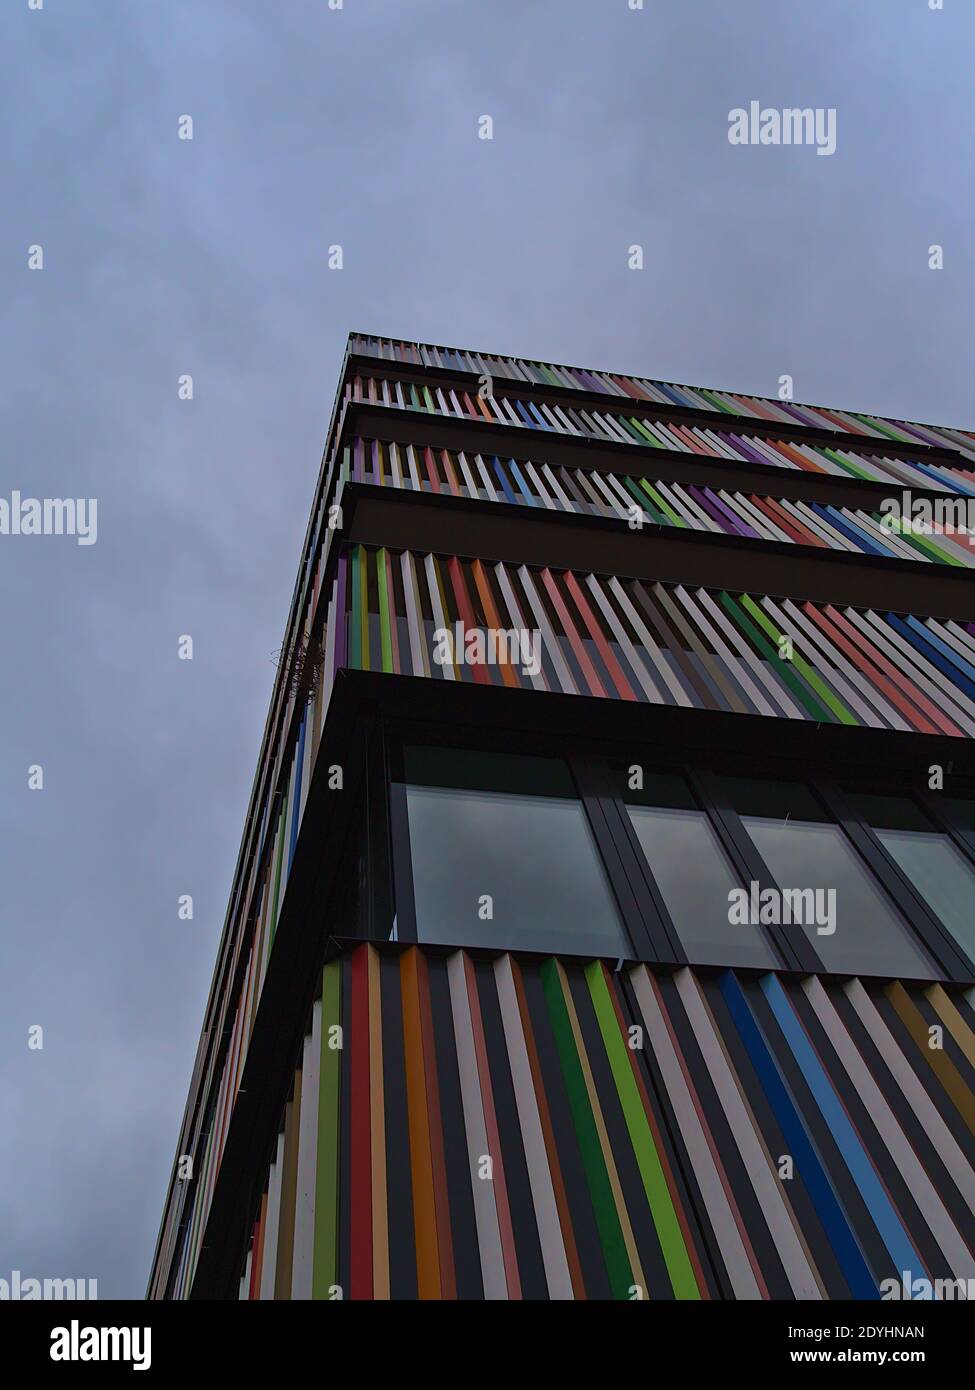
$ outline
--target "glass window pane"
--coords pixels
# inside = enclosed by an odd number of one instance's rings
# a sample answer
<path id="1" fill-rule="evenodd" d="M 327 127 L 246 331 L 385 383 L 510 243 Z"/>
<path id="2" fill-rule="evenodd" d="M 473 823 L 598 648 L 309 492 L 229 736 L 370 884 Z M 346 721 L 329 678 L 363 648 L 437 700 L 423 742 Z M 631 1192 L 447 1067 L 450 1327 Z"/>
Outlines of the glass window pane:
<path id="1" fill-rule="evenodd" d="M 910 798 L 848 793 L 854 806 L 873 828 L 884 847 L 962 948 L 975 961 L 975 871 L 947 835 L 937 830 Z"/>
<path id="2" fill-rule="evenodd" d="M 777 956 L 758 925 L 732 925 L 730 918 L 730 894 L 740 885 L 704 812 L 691 803 L 691 807 L 632 805 L 626 807 L 657 885 L 691 963 L 775 967 Z"/>
<path id="3" fill-rule="evenodd" d="M 612 956 L 632 956 L 632 949 L 626 936 L 581 803 L 574 795 L 530 794 L 523 787 L 571 790 L 567 768 L 557 760 L 498 754 L 484 755 L 458 750 L 415 750 L 406 760 L 406 795 L 418 939 L 425 942 Z M 408 778 L 430 778 L 425 784 Z"/>
<path id="4" fill-rule="evenodd" d="M 784 782 L 767 783 L 751 779 L 725 779 L 734 807 L 783 894 L 789 889 L 803 894 L 802 922 L 784 926 L 785 930 L 804 931 L 828 970 L 840 973 L 934 977 L 932 965 L 838 825 L 832 822 L 803 784 Z M 810 802 L 815 803 L 815 819 L 810 812 Z"/>

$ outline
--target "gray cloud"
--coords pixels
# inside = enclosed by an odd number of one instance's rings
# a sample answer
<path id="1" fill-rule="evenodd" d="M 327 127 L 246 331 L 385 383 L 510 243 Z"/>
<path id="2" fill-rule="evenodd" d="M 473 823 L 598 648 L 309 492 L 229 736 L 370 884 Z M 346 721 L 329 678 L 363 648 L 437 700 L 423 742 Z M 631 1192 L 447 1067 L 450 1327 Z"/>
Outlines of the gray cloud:
<path id="1" fill-rule="evenodd" d="M 174 1147 L 290 594 L 347 331 L 354 328 L 773 394 L 781 372 L 793 374 L 797 398 L 971 426 L 970 62 L 975 16 L 961 4 L 933 14 L 922 0 L 703 3 L 655 0 L 633 13 L 623 0 L 350 0 L 336 13 L 321 0 L 142 0 L 47 0 L 41 13 L 9 0 L 0 18 L 3 225 L 0 229 L 0 367 L 4 394 L 1 491 L 99 498 L 99 543 L 0 537 L 3 631 L 0 841 L 4 847 L 0 977 L 0 1271 L 97 1277 L 102 1295 L 142 1296 Z M 733 148 L 727 141 L 728 110 L 750 102 L 837 108 L 838 150 Z M 44 764 L 44 792 L 27 792 L 27 765 Z M 45 245 L 45 271 L 26 271 L 29 244 Z M 927 270 L 930 243 L 945 245 L 946 271 Z M 176 898 L 194 894 L 195 921 L 177 921 Z M 179 634 L 194 635 L 195 661 L 175 659 Z M 626 269 L 626 247 L 644 245 L 646 270 Z M 44 1052 L 26 1050 L 27 1027 L 45 1026 Z M 177 401 L 179 374 L 194 375 L 195 401 Z M 328 272 L 325 249 L 344 246 L 345 270 Z M 494 142 L 475 138 L 479 115 L 494 116 Z M 194 116 L 194 141 L 175 138 L 182 113 Z"/>

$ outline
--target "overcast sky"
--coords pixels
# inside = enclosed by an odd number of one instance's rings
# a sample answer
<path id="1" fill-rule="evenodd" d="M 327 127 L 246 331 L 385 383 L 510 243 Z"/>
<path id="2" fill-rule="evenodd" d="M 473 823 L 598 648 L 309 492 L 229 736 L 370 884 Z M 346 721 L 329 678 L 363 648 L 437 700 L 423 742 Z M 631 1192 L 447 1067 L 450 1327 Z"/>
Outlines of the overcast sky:
<path id="1" fill-rule="evenodd" d="M 4 0 L 0 12 L 0 392 L 0 495 L 97 497 L 98 541 L 0 535 L 0 905 L 0 1276 L 97 1277 L 100 1296 L 143 1296 L 283 629 L 347 332 L 356 329 L 771 395 L 788 372 L 797 399 L 973 427 L 972 62 L 975 10 L 968 0 L 776 0 L 589 0 L 343 0 L 130 0 Z M 755 100 L 768 107 L 836 108 L 836 150 L 729 145 L 729 111 Z M 193 894 L 194 921 L 177 920 L 177 898 Z M 194 661 L 177 660 L 179 635 L 194 637 Z M 645 269 L 627 269 L 630 245 L 644 246 Z M 177 399 L 180 375 L 193 375 L 194 400 Z M 28 767 L 43 766 L 44 790 L 28 790 Z M 944 246 L 944 270 L 928 269 L 930 245 Z M 43 271 L 28 270 L 28 247 L 43 246 Z M 193 116 L 193 141 L 177 139 L 180 116 Z M 343 246 L 344 269 L 327 269 L 331 244 Z M 493 117 L 494 140 L 478 139 L 480 116 Z M 27 1048 L 31 1026 L 43 1026 L 43 1051 Z"/>

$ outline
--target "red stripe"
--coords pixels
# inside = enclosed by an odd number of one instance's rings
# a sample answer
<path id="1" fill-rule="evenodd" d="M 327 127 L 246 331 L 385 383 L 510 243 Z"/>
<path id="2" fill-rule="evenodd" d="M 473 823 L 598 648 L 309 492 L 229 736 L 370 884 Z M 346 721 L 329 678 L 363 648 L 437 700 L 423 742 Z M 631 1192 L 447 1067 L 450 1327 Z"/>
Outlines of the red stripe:
<path id="1" fill-rule="evenodd" d="M 798 522 L 793 516 L 785 511 L 777 501 L 771 498 L 762 498 L 761 502 L 770 515 L 777 521 L 781 528 L 786 530 L 802 543 L 829 549 L 824 539 L 812 532 L 807 533 L 808 539 L 803 535 Z"/>
<path id="2" fill-rule="evenodd" d="M 565 577 L 566 586 L 575 601 L 585 624 L 616 686 L 618 693 L 624 699 L 636 702 L 637 698 L 627 680 L 620 664 L 610 647 L 573 573 L 567 571 Z"/>
<path id="3" fill-rule="evenodd" d="M 831 605 L 826 605 L 824 612 L 846 631 L 853 640 L 870 647 L 875 663 L 894 681 L 900 680 L 906 688 L 907 695 L 934 723 L 939 730 L 954 736 L 962 736 L 962 731 L 926 697 L 917 685 L 907 674 L 905 670 L 899 670 L 885 657 L 875 643 L 871 645 L 870 640 L 852 626 L 843 614 Z"/>
<path id="4" fill-rule="evenodd" d="M 439 480 L 436 470 L 433 455 L 430 447 L 424 448 L 424 461 L 431 487 L 434 492 L 438 494 L 441 490 Z"/>
<path id="5" fill-rule="evenodd" d="M 905 697 L 895 683 L 891 682 L 871 664 L 865 652 L 865 644 L 861 634 L 856 634 L 854 641 L 850 641 L 839 627 L 828 619 L 825 613 L 809 603 L 804 603 L 803 610 L 851 660 L 856 668 L 865 674 L 907 720 L 910 724 L 924 732 L 932 733 L 939 732 L 928 720 L 924 719 Z"/>
<path id="6" fill-rule="evenodd" d="M 464 579 L 461 563 L 458 557 L 451 555 L 448 559 L 447 567 L 461 619 L 466 630 L 476 630 L 479 625 L 476 619 Z M 472 663 L 474 682 L 481 684 L 492 684 L 489 671 L 483 663 Z"/>
<path id="7" fill-rule="evenodd" d="M 574 653 L 582 669 L 584 679 L 588 681 L 590 688 L 589 693 L 600 696 L 607 695 L 583 645 L 553 576 L 546 567 L 541 572 L 543 583 L 555 608 Z"/>

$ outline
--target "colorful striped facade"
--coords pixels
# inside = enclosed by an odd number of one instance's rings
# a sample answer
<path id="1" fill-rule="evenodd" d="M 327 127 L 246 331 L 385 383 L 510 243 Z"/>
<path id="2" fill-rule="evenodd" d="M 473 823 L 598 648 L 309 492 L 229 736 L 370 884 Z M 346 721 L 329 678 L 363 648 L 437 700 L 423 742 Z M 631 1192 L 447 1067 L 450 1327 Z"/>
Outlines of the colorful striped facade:
<path id="1" fill-rule="evenodd" d="M 975 925 L 966 892 L 975 886 L 975 620 L 967 498 L 975 498 L 975 434 L 511 358 L 351 335 L 307 533 L 150 1280 L 150 1298 L 341 1299 L 879 1299 L 887 1279 L 975 1280 Z M 732 935 L 704 924 L 697 890 L 674 869 L 678 846 L 715 856 L 713 883 L 800 891 L 787 865 L 809 857 L 810 885 L 839 883 L 837 941 L 770 918 Z M 542 882 L 533 907 L 504 909 L 504 855 L 524 901 L 518 845 Z M 936 504 L 927 529 L 890 515 L 906 495 Z M 569 886 L 544 931 L 529 919 L 560 899 L 559 837 Z M 484 638 L 482 659 L 443 645 L 453 632 Z M 531 632 L 534 662 L 489 638 Z M 463 914 L 467 879 L 499 915 Z"/>

